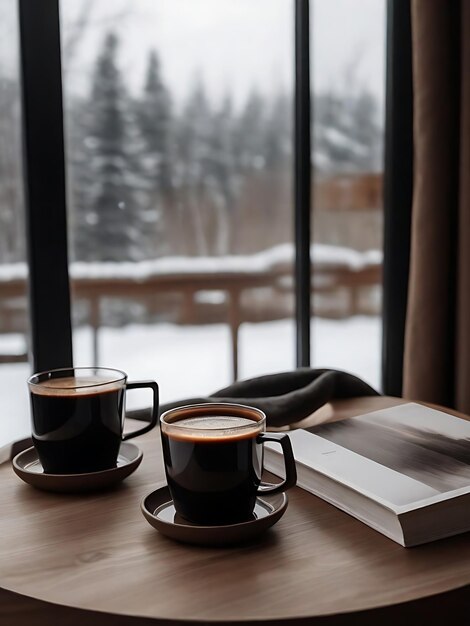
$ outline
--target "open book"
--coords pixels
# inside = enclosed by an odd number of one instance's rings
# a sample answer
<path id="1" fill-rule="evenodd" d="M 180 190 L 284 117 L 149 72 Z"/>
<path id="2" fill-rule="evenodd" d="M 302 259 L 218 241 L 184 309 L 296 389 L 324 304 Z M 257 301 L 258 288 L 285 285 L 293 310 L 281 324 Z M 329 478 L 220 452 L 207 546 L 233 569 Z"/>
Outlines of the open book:
<path id="1" fill-rule="evenodd" d="M 470 530 L 470 422 L 415 403 L 407 403 L 402 405 L 373 412 L 346 420 L 289 432 L 297 464 L 298 485 L 334 505 L 404 546 L 413 546 Z M 276 474 L 282 475 L 283 461 L 276 444 L 265 444 L 265 468 Z"/>

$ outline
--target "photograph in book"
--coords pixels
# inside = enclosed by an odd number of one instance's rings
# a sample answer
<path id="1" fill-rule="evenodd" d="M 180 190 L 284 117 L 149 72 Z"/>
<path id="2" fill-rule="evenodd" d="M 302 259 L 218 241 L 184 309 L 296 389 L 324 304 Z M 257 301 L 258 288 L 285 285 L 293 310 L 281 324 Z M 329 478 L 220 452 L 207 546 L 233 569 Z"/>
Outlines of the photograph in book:
<path id="1" fill-rule="evenodd" d="M 405 404 L 348 419 L 289 432 L 297 465 L 299 486 L 322 498 L 405 546 L 415 545 L 470 530 L 470 421 L 414 403 Z M 282 458 L 273 445 L 267 444 L 265 467 L 282 476 Z"/>
<path id="2" fill-rule="evenodd" d="M 441 493 L 470 486 L 470 423 L 435 410 L 439 417 L 438 421 L 433 420 L 431 410 L 418 405 L 408 405 L 388 410 L 380 411 L 350 420 L 323 425 L 312 430 L 315 434 L 420 482 Z"/>

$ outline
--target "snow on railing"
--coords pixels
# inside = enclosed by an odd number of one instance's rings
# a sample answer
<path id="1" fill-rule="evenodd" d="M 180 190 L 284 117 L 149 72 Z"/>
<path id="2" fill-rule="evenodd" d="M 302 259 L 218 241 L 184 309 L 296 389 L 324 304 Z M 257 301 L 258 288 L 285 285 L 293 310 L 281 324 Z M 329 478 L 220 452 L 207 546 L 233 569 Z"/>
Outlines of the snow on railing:
<path id="1" fill-rule="evenodd" d="M 270 272 L 290 267 L 294 263 L 295 253 L 293 244 L 285 243 L 260 252 L 248 255 L 235 255 L 204 257 L 172 256 L 137 262 L 72 262 L 70 268 L 71 279 L 82 279 L 113 278 L 141 280 L 154 276 L 165 275 L 208 273 L 236 273 L 248 274 Z M 314 243 L 310 246 L 310 251 L 313 267 L 318 270 L 348 269 L 352 271 L 358 271 L 371 266 L 376 266 L 382 264 L 382 253 L 379 249 L 361 252 L 345 247 Z M 0 264 L 0 282 L 6 282 L 26 279 L 27 268 L 25 263 Z"/>

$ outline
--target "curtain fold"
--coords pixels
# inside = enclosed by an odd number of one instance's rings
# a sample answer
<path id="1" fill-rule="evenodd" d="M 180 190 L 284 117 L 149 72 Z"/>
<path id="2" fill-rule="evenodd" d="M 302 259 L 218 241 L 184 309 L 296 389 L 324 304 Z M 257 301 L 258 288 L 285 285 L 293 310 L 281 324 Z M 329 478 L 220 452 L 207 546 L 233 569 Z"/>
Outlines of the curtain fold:
<path id="1" fill-rule="evenodd" d="M 404 374 L 404 397 L 432 402 L 470 413 L 470 2 L 466 0 L 412 0 L 413 74 L 414 108 L 414 181 L 410 275 L 405 341 Z"/>

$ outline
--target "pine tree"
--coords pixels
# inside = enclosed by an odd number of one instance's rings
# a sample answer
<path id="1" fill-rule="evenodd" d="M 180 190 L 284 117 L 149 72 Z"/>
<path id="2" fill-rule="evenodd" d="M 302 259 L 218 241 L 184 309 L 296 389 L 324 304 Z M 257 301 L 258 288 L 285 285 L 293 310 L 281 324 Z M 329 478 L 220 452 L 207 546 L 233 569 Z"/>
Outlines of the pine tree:
<path id="1" fill-rule="evenodd" d="M 364 146 L 365 150 L 364 158 L 358 164 L 363 171 L 373 171 L 377 172 L 382 171 L 383 165 L 383 132 L 380 124 L 378 106 L 376 98 L 368 90 L 361 90 L 358 94 L 354 101 L 352 110 L 354 122 L 352 130 L 354 138 Z"/>
<path id="2" fill-rule="evenodd" d="M 15 262 L 25 259 L 22 185 L 21 174 L 21 145 L 20 136 L 19 101 L 20 97 L 18 83 L 7 77 L 2 71 L 0 93 L 0 262 Z"/>
<path id="3" fill-rule="evenodd" d="M 213 120 L 209 142 L 209 147 L 207 157 L 207 184 L 208 196 L 214 211 L 213 253 L 220 255 L 228 254 L 230 243 L 230 216 L 240 184 L 239 177 L 236 171 L 236 163 L 234 151 L 234 130 L 233 107 L 231 99 L 228 94 L 224 99 L 221 106 L 213 115 Z"/>
<path id="4" fill-rule="evenodd" d="M 292 150 L 292 109 L 291 100 L 287 94 L 283 93 L 279 93 L 275 98 L 271 106 L 265 125 L 265 144 L 266 166 L 268 170 L 279 170 L 288 165 L 291 158 Z"/>
<path id="5" fill-rule="evenodd" d="M 212 128 L 212 114 L 202 82 L 197 82 L 191 93 L 179 120 L 177 139 L 178 159 L 178 184 L 181 189 L 181 194 L 186 221 L 190 228 L 192 242 L 188 241 L 188 249 L 192 245 L 195 253 L 199 255 L 205 255 L 210 253 L 211 242 L 206 226 L 205 212 L 208 186 L 210 185 L 210 147 Z"/>
<path id="6" fill-rule="evenodd" d="M 235 149 L 238 159 L 238 164 L 239 170 L 243 173 L 264 169 L 266 165 L 265 119 L 266 106 L 264 101 L 260 94 L 256 91 L 252 91 L 249 96 L 238 121 L 237 128 L 235 135 Z"/>
<path id="7" fill-rule="evenodd" d="M 154 183 L 156 189 L 164 191 L 172 188 L 172 120 L 170 95 L 161 78 L 160 62 L 156 51 L 151 51 L 149 55 L 143 96 L 138 104 L 137 113 L 137 118 L 142 139 L 145 158 L 145 168 Z"/>
<path id="8" fill-rule="evenodd" d="M 380 171 L 382 167 L 382 131 L 378 115 L 378 109 L 376 99 L 367 91 L 353 85 L 347 94 L 333 91 L 316 95 L 314 105 L 312 120 L 314 127 L 315 164 L 320 171 L 340 173 L 345 172 L 363 172 Z"/>
<path id="9" fill-rule="evenodd" d="M 162 246 L 166 238 L 162 237 L 162 227 L 161 218 L 168 220 L 172 217 L 168 213 L 173 209 L 173 172 L 174 154 L 173 125 L 170 95 L 161 78 L 160 62 L 156 51 L 151 51 L 149 55 L 143 94 L 141 98 L 136 104 L 136 115 L 140 136 L 140 162 L 141 172 L 147 184 L 148 190 L 146 195 L 143 216 L 146 226 L 147 247 L 151 256 L 164 253 Z"/>
<path id="10" fill-rule="evenodd" d="M 85 125 L 89 131 L 85 141 L 87 173 L 82 177 L 90 181 L 83 194 L 83 206 L 79 207 L 81 212 L 77 219 L 77 255 L 79 259 L 106 261 L 140 260 L 146 256 L 143 244 L 143 233 L 145 226 L 142 219 L 142 205 L 147 187 L 139 173 L 136 152 L 136 138 L 129 110 L 129 100 L 117 65 L 118 37 L 110 32 L 106 37 L 94 69 L 90 99 L 87 108 Z"/>
<path id="11" fill-rule="evenodd" d="M 213 117 L 212 131 L 210 139 L 210 150 L 208 155 L 211 175 L 213 176 L 220 191 L 226 200 L 227 205 L 231 205 L 233 200 L 234 190 L 233 172 L 234 170 L 234 132 L 233 107 L 231 98 L 228 94 L 224 99 L 221 106 L 215 113 Z"/>
<path id="12" fill-rule="evenodd" d="M 89 127 L 90 117 L 87 101 L 79 97 L 70 97 L 65 102 L 67 108 L 65 112 L 66 123 L 65 123 L 68 175 L 68 202 L 70 206 L 68 213 L 68 230 L 72 235 L 69 250 L 71 260 L 94 260 L 94 251 L 89 247 L 95 244 L 89 235 L 95 221 L 95 215 L 89 206 L 90 198 L 90 189 L 94 181 L 94 176 L 90 166 L 89 159 L 91 151 L 89 144 L 90 131 Z"/>

